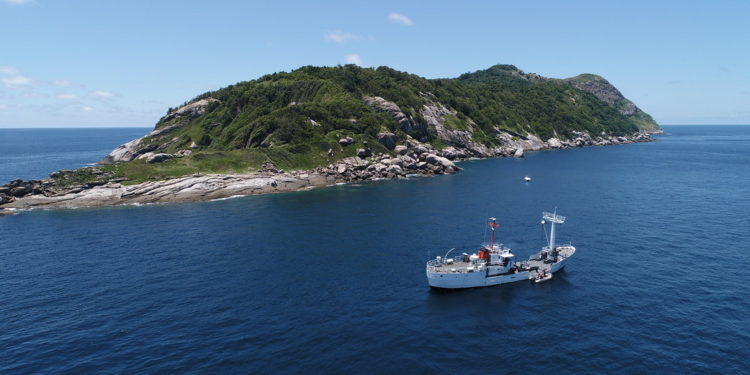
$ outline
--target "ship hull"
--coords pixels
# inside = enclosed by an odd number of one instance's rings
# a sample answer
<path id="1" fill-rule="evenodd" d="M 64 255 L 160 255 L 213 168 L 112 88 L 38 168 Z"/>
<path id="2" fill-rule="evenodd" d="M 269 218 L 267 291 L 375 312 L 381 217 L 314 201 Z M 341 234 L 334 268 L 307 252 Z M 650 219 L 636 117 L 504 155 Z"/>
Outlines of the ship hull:
<path id="1" fill-rule="evenodd" d="M 467 273 L 463 272 L 457 273 L 433 272 L 428 268 L 426 273 L 430 287 L 438 289 L 461 289 L 487 287 L 521 281 L 528 280 L 533 280 L 537 272 L 526 271 L 515 273 L 505 274 L 494 276 L 487 276 L 481 272 L 473 272 Z M 569 259 L 567 258 L 552 264 L 546 272 L 553 273 L 562 269 Z"/>
<path id="2" fill-rule="evenodd" d="M 527 271 L 517 273 L 492 276 L 487 277 L 484 273 L 477 272 L 469 273 L 433 273 L 428 271 L 427 276 L 429 284 L 432 288 L 449 289 L 458 289 L 484 287 L 498 285 L 530 279 L 531 273 Z"/>

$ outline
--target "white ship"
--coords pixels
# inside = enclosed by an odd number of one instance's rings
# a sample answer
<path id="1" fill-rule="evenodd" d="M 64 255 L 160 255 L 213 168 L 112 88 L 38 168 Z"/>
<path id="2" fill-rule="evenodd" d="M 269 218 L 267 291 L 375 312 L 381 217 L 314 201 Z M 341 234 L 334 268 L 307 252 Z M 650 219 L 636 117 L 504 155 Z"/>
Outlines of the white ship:
<path id="1" fill-rule="evenodd" d="M 542 224 L 551 223 L 549 242 L 541 251 L 533 255 L 527 260 L 517 262 L 515 256 L 510 249 L 500 244 L 495 246 L 495 229 L 500 226 L 493 217 L 489 219 L 488 224 L 492 231 L 489 245 L 481 247 L 476 254 L 469 255 L 465 253 L 458 256 L 448 257 L 454 249 L 449 250 L 443 258 L 439 256 L 428 261 L 426 267 L 426 273 L 429 284 L 432 288 L 456 289 L 482 287 L 526 280 L 531 280 L 538 282 L 549 280 L 553 273 L 561 269 L 576 250 L 572 245 L 559 246 L 555 244 L 556 224 L 561 224 L 565 221 L 565 217 L 552 213 L 544 212 Z"/>

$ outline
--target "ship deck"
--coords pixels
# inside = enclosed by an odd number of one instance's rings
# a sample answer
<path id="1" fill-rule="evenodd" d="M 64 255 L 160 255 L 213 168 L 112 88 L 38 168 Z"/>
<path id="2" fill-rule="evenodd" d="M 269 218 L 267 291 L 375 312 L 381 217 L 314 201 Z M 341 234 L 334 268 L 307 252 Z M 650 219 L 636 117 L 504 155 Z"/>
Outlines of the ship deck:
<path id="1" fill-rule="evenodd" d="M 455 261 L 451 264 L 442 264 L 438 266 L 434 266 L 432 269 L 437 273 L 442 273 L 449 274 L 447 273 L 465 272 L 468 267 L 475 266 L 468 262 L 459 261 Z M 521 262 L 517 262 L 516 264 L 527 264 L 530 270 L 545 270 L 549 271 L 553 263 L 546 263 L 541 260 L 526 260 Z M 527 270 L 524 266 L 524 270 Z"/>
<path id="2" fill-rule="evenodd" d="M 433 267 L 436 273 L 454 273 L 453 269 L 459 271 L 464 271 L 468 267 L 472 265 L 468 262 L 464 262 L 454 262 L 451 264 L 443 264 Z"/>

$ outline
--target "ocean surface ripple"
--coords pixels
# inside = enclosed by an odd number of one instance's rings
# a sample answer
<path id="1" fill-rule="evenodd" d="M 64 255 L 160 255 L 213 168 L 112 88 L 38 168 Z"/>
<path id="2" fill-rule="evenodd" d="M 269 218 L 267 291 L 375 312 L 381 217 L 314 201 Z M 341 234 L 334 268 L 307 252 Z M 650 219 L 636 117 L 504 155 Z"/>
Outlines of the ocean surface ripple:
<path id="1" fill-rule="evenodd" d="M 25 212 L 0 219 L 0 374 L 57 373 L 319 373 L 323 374 L 378 373 L 529 373 L 612 374 L 626 373 L 745 374 L 750 364 L 750 294 L 742 276 L 748 267 L 747 229 L 750 223 L 750 126 L 664 126 L 668 134 L 653 143 L 530 153 L 523 159 L 507 158 L 461 162 L 464 171 L 456 175 L 338 186 L 296 193 L 248 197 L 201 203 Z M 500 241 L 524 259 L 544 245 L 540 212 L 556 210 L 568 218 L 559 233 L 559 243 L 573 243 L 579 250 L 563 271 L 544 284 L 521 283 L 455 292 L 430 291 L 425 276 L 425 261 L 450 250 L 473 253 L 488 236 L 483 224 L 489 216 L 498 217 Z M 110 134 L 89 150 L 105 149 L 128 140 L 120 133 Z M 42 175 L 63 168 L 46 159 L 34 168 Z M 71 159 L 71 167 L 103 158 L 87 154 L 85 159 Z M 0 165 L 12 164 L 0 154 Z"/>

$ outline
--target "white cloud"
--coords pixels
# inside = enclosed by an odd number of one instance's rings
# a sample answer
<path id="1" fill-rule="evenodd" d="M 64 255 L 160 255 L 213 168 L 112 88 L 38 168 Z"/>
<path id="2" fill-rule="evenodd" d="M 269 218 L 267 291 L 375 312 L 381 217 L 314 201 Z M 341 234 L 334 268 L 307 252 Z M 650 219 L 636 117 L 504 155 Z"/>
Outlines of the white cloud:
<path id="1" fill-rule="evenodd" d="M 4 83 L 5 87 L 9 87 L 28 86 L 30 85 L 35 81 L 32 79 L 21 75 L 17 75 L 12 77 L 0 79 Z"/>
<path id="2" fill-rule="evenodd" d="M 347 55 L 345 56 L 345 60 L 347 64 L 354 64 L 361 67 L 365 67 L 363 64 L 361 57 L 357 54 L 350 54 L 352 55 Z"/>
<path id="3" fill-rule="evenodd" d="M 32 3 L 35 1 L 33 0 L 4 0 L 5 3 L 16 5 L 23 5 L 27 4 Z"/>
<path id="4" fill-rule="evenodd" d="M 414 25 L 413 21 L 411 20 L 407 17 L 401 14 L 397 13 L 390 13 L 388 16 L 388 20 L 392 21 L 390 22 L 406 25 L 410 25 L 408 26 Z"/>
<path id="5" fill-rule="evenodd" d="M 86 111 L 93 111 L 93 108 L 88 106 L 85 106 L 81 108 L 83 109 L 81 110 Z"/>
<path id="6" fill-rule="evenodd" d="M 73 100 L 77 100 L 78 98 L 76 95 L 72 94 L 60 94 L 56 97 L 60 99 Z"/>
<path id="7" fill-rule="evenodd" d="M 0 66 L 0 74 L 13 75 L 17 75 L 18 73 L 18 71 L 14 68 L 11 66 Z"/>
<path id="8" fill-rule="evenodd" d="M 364 37 L 355 35 L 350 33 L 341 31 L 335 31 L 328 34 L 324 39 L 332 41 L 342 44 L 354 40 L 361 40 L 365 39 Z"/>
<path id="9" fill-rule="evenodd" d="M 63 87 L 67 87 L 73 85 L 71 84 L 73 83 L 66 79 L 61 79 L 63 80 L 55 80 L 54 83 L 57 86 Z"/>
<path id="10" fill-rule="evenodd" d="M 106 91 L 97 90 L 93 92 L 93 95 L 100 97 L 105 98 L 113 97 L 114 95 L 113 93 Z"/>

